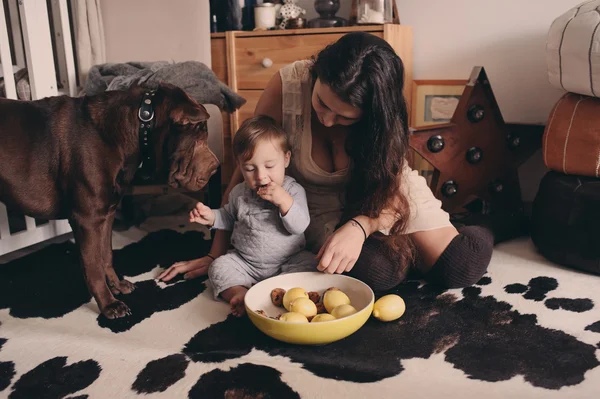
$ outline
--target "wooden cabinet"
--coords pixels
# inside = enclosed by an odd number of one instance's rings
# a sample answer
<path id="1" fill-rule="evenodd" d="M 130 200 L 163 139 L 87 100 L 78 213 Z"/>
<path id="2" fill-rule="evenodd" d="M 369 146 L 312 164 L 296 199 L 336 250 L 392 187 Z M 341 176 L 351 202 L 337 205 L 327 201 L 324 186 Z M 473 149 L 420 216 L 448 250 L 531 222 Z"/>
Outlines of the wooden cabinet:
<path id="1" fill-rule="evenodd" d="M 262 94 L 262 90 L 238 90 L 238 94 L 245 98 L 247 102 L 238 110 L 238 119 L 240 124 L 245 120 L 253 116 L 257 104 L 259 99 Z M 232 131 L 232 138 L 234 133 L 236 133 Z"/>
<path id="2" fill-rule="evenodd" d="M 252 116 L 262 92 L 273 75 L 284 66 L 295 61 L 312 57 L 327 45 L 333 43 L 345 34 L 354 31 L 365 31 L 380 37 L 389 42 L 402 59 L 405 67 L 405 82 L 404 95 L 410 108 L 412 84 L 412 29 L 408 26 L 389 24 L 383 25 L 320 29 L 307 29 L 276 31 L 236 32 L 217 33 L 211 35 L 212 69 L 221 80 L 247 100 L 247 103 L 236 112 L 231 114 L 223 113 L 224 123 L 224 143 L 225 163 L 222 167 L 223 184 L 229 181 L 235 165 L 231 152 L 231 142 L 233 135 L 243 121 Z"/>

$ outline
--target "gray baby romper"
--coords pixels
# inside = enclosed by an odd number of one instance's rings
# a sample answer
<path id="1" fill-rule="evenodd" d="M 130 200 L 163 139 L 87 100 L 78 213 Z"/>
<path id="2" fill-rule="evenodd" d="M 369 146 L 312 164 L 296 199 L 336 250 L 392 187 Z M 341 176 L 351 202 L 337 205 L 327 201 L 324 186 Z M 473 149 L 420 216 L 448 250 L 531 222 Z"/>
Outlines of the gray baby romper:
<path id="1" fill-rule="evenodd" d="M 316 267 L 318 263 L 313 253 L 304 250 L 305 244 L 304 232 L 310 221 L 305 191 L 293 178 L 286 176 L 282 186 L 294 199 L 293 204 L 285 216 L 281 216 L 278 207 L 260 197 L 244 183 L 237 184 L 229 194 L 229 202 L 223 207 L 215 211 L 215 220 L 213 228 L 217 229 L 233 231 L 231 241 L 234 249 L 213 261 L 208 271 L 209 281 L 212 286 L 215 298 L 223 291 L 234 286 L 243 286 L 249 288 L 255 283 L 278 274 L 303 271 L 317 271 Z"/>

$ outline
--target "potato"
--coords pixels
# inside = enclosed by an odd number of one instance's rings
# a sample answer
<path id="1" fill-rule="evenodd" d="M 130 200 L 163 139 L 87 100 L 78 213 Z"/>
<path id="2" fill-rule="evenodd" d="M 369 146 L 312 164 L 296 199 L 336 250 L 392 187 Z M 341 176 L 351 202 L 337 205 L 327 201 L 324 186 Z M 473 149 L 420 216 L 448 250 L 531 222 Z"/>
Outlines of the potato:
<path id="1" fill-rule="evenodd" d="M 348 316 L 349 316 L 357 312 L 357 310 L 352 306 L 348 304 L 341 304 L 333 309 L 331 313 L 331 315 L 338 319 Z"/>
<path id="2" fill-rule="evenodd" d="M 271 300 L 274 305 L 279 307 L 283 306 L 283 298 L 286 292 L 284 289 L 280 288 L 276 288 L 271 291 Z"/>
<path id="3" fill-rule="evenodd" d="M 290 312 L 296 312 L 302 314 L 307 317 L 314 317 L 317 313 L 317 308 L 315 304 L 308 298 L 303 297 L 299 297 L 292 301 L 290 305 Z"/>
<path id="4" fill-rule="evenodd" d="M 327 311 L 323 303 L 324 302 L 318 302 L 316 305 L 318 314 L 322 314 L 327 313 Z"/>
<path id="5" fill-rule="evenodd" d="M 286 313 L 285 313 L 280 316 L 280 320 L 283 321 L 298 323 L 308 323 L 308 319 L 303 315 L 299 313 L 293 312 L 288 312 Z"/>
<path id="6" fill-rule="evenodd" d="M 310 322 L 313 323 L 314 323 L 329 321 L 337 319 L 332 315 L 327 313 L 322 313 L 324 314 L 318 314 L 311 319 Z"/>
<path id="7" fill-rule="evenodd" d="M 312 292 L 308 292 L 308 296 L 311 301 L 316 304 L 319 302 L 321 297 L 319 293 L 314 291 L 310 291 Z"/>
<path id="8" fill-rule="evenodd" d="M 395 320 L 401 317 L 404 313 L 406 308 L 404 300 L 399 296 L 394 294 L 390 294 L 381 297 L 375 302 L 372 314 L 374 317 L 381 321 L 387 322 Z"/>
<path id="9" fill-rule="evenodd" d="M 328 313 L 331 313 L 337 306 L 345 304 L 350 305 L 351 303 L 349 297 L 344 293 L 340 290 L 329 290 L 324 293 L 323 298 L 323 303 Z"/>
<path id="10" fill-rule="evenodd" d="M 289 290 L 284 294 L 283 299 L 283 305 L 285 309 L 289 311 L 290 309 L 290 303 L 295 299 L 300 297 L 304 297 L 308 298 L 308 294 L 304 289 L 299 287 L 296 287 Z"/>

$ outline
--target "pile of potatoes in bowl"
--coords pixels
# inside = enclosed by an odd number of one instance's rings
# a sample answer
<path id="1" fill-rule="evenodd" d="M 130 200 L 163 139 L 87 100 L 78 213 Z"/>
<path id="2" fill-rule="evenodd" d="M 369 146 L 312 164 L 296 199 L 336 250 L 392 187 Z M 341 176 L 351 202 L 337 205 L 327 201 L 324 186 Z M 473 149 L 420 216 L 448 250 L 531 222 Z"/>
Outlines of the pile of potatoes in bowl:
<path id="1" fill-rule="evenodd" d="M 271 302 L 277 307 L 282 308 L 283 313 L 276 315 L 269 315 L 263 310 L 255 311 L 260 315 L 283 321 L 299 323 L 316 323 L 330 321 L 347 317 L 357 312 L 348 295 L 338 288 L 332 287 L 325 290 L 322 295 L 315 291 L 307 292 L 303 287 L 294 287 L 287 291 L 281 288 L 275 288 L 270 292 Z M 378 300 L 374 305 L 373 316 L 383 321 L 391 321 L 400 317 L 404 313 L 405 307 L 404 302 L 398 295 L 386 295 Z"/>

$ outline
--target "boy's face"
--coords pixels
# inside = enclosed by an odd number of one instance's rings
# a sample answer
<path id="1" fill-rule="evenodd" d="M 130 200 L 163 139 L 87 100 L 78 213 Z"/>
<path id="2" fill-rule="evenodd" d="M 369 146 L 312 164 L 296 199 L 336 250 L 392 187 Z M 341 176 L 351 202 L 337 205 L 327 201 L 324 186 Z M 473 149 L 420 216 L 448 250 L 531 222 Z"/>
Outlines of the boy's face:
<path id="1" fill-rule="evenodd" d="M 281 148 L 280 144 L 271 140 L 258 141 L 253 155 L 251 159 L 244 161 L 238 160 L 245 183 L 248 187 L 256 191 L 259 187 L 273 182 L 281 186 L 283 183 L 285 175 L 285 169 L 289 166 L 290 160 L 290 152 L 284 152 Z"/>

